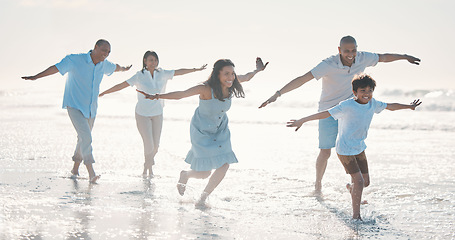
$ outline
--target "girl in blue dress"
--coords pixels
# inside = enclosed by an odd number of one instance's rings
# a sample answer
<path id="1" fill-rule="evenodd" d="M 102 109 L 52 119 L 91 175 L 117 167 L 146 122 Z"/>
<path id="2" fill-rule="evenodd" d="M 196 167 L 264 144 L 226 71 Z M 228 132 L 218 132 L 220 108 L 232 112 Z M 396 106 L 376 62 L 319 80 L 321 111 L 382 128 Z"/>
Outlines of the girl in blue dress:
<path id="1" fill-rule="evenodd" d="M 151 95 L 138 90 L 149 99 L 180 99 L 199 94 L 199 105 L 195 112 L 191 121 L 190 134 L 192 146 L 186 157 L 185 161 L 190 165 L 191 170 L 186 171 L 182 169 L 177 186 L 178 191 L 180 195 L 184 195 L 188 179 L 193 178 L 204 179 L 210 176 L 209 181 L 196 205 L 203 205 L 208 196 L 219 184 L 223 179 L 231 163 L 237 163 L 238 161 L 232 149 L 230 139 L 230 132 L 228 126 L 228 119 L 226 112 L 230 109 L 232 96 L 240 97 L 244 97 L 244 93 L 241 82 L 249 81 L 256 73 L 264 70 L 268 63 L 264 65 L 261 58 L 256 58 L 256 70 L 244 75 L 236 75 L 233 62 L 228 59 L 220 59 L 214 65 L 213 70 L 208 80 L 201 84 L 188 89 L 184 91 L 179 91 L 162 94 L 157 94 Z M 215 170 L 212 175 L 213 168 Z"/>

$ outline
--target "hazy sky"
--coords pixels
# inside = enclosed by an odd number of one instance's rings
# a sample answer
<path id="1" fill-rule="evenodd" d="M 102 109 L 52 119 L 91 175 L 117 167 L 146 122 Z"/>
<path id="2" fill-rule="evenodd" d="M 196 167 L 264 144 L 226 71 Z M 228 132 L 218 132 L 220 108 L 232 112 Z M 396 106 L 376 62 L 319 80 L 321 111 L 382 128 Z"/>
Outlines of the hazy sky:
<path id="1" fill-rule="evenodd" d="M 122 65 L 134 64 L 131 72 L 112 75 L 109 85 L 124 80 L 142 67 L 141 59 L 146 50 L 156 50 L 160 58 L 160 66 L 166 69 L 189 67 L 198 67 L 205 63 L 211 67 L 218 58 L 231 58 L 234 62 L 238 73 L 254 70 L 254 60 L 257 55 L 270 62 L 268 70 L 261 75 L 261 85 L 279 88 L 292 79 L 307 72 L 323 59 L 337 53 L 338 40 L 345 35 L 353 35 L 357 40 L 359 50 L 381 53 L 406 53 L 423 59 L 420 66 L 411 65 L 404 61 L 392 63 L 382 63 L 366 71 L 374 76 L 382 88 L 436 89 L 455 88 L 454 78 L 450 73 L 455 46 L 455 1 L 425 0 L 342 1 L 264 0 L 196 1 L 110 0 L 0 0 L 0 26 L 2 30 L 0 49 L 0 83 L 3 89 L 19 88 L 30 86 L 19 77 L 35 74 L 60 61 L 66 54 L 85 52 L 91 50 L 97 39 L 104 38 L 110 41 L 112 50 L 109 60 Z M 188 75 L 189 78 L 199 78 L 202 82 L 211 71 L 207 69 L 204 73 Z M 53 81 L 64 82 L 58 74 L 47 80 L 39 80 L 51 85 Z M 315 80 L 309 87 L 318 87 Z"/>

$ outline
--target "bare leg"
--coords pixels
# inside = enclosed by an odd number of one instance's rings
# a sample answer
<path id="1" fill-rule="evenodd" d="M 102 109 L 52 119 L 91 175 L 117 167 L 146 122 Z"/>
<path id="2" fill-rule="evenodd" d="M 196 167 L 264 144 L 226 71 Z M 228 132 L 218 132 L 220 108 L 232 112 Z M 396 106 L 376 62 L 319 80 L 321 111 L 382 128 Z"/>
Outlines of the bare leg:
<path id="1" fill-rule="evenodd" d="M 364 187 L 368 187 L 370 183 L 369 179 L 369 175 L 367 172 L 366 174 L 362 174 L 362 176 L 364 180 Z M 350 194 L 351 192 L 352 194 L 352 189 L 353 185 L 352 183 L 348 183 L 347 185 L 346 183 L 346 187 Z M 365 205 L 363 204 L 368 204 L 368 201 L 366 200 L 362 200 L 360 204 Z"/>
<path id="2" fill-rule="evenodd" d="M 327 162 L 331 154 L 331 149 L 320 149 L 320 152 L 317 158 L 316 165 L 316 174 L 315 191 L 320 192 L 322 187 L 322 179 L 325 172 L 327 166 Z"/>
<path id="3" fill-rule="evenodd" d="M 366 174 L 362 174 L 363 180 L 364 178 L 364 187 L 368 187 L 370 184 L 370 182 L 369 173 L 364 173 Z"/>
<path id="4" fill-rule="evenodd" d="M 96 175 L 94 170 L 92 164 L 86 164 L 86 167 L 88 171 L 89 175 L 89 179 L 90 183 L 96 183 L 96 181 L 100 178 L 99 174 L 98 176 Z"/>
<path id="5" fill-rule="evenodd" d="M 78 172 L 79 168 L 79 167 L 81 163 L 81 162 L 74 161 L 73 169 L 71 171 L 72 174 L 75 175 L 79 175 L 79 170 Z"/>
<path id="6" fill-rule="evenodd" d="M 180 173 L 180 177 L 178 182 L 177 187 L 179 194 L 183 196 L 185 191 L 187 182 L 189 178 L 205 179 L 206 178 L 210 176 L 211 172 L 212 171 L 193 171 L 195 170 L 186 171 L 182 170 Z"/>
<path id="7" fill-rule="evenodd" d="M 351 174 L 352 181 L 351 190 L 352 205 L 353 211 L 353 219 L 361 219 L 360 212 L 360 207 L 363 189 L 364 187 L 364 180 L 361 173 L 359 172 Z"/>
<path id="8" fill-rule="evenodd" d="M 188 179 L 189 178 L 204 179 L 210 176 L 211 172 L 212 171 L 197 171 L 191 170 L 189 171 L 183 171 L 181 172 L 185 172 L 187 177 L 186 182 Z"/>
<path id="9" fill-rule="evenodd" d="M 144 165 L 143 174 L 142 175 L 145 177 L 147 176 L 148 173 L 148 169 Z M 144 164 L 145 165 L 145 164 Z"/>
<path id="10" fill-rule="evenodd" d="M 229 164 L 224 164 L 223 166 L 215 170 L 215 171 L 210 178 L 209 181 L 200 198 L 196 204 L 196 206 L 204 206 L 205 202 L 208 197 L 220 183 L 224 178 L 228 169 L 229 169 Z"/>
<path id="11" fill-rule="evenodd" d="M 143 172 L 143 176 L 146 177 L 148 176 L 151 177 L 153 176 L 153 170 L 154 160 L 154 156 L 155 154 L 148 156 L 146 156 L 145 159 Z"/>
<path id="12" fill-rule="evenodd" d="M 228 169 L 229 169 L 229 164 L 226 163 L 226 164 L 215 170 L 215 171 L 210 178 L 208 183 L 205 189 L 204 188 L 204 192 L 207 192 L 209 195 L 215 189 L 224 178 Z"/>

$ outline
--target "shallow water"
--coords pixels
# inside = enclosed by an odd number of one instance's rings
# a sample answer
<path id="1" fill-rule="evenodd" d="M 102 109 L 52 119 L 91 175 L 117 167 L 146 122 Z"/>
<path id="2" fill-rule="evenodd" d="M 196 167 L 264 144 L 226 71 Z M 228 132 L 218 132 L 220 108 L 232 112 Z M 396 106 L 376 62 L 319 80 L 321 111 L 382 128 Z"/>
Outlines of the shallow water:
<path id="1" fill-rule="evenodd" d="M 233 146 L 240 162 L 231 166 L 225 179 L 210 197 L 206 208 L 196 208 L 194 204 L 206 184 L 206 180 L 190 180 L 185 196 L 181 197 L 175 187 L 179 171 L 188 167 L 183 160 L 189 148 L 189 121 L 196 106 L 193 99 L 187 102 L 167 102 L 165 120 L 160 150 L 156 159 L 155 178 L 142 179 L 142 143 L 134 122 L 134 101 L 123 101 L 120 96 L 116 99 L 103 99 L 93 132 L 94 138 L 95 169 L 101 176 L 99 184 L 89 185 L 86 170 L 80 168 L 81 177 L 75 180 L 70 178 L 71 158 L 76 136 L 65 110 L 60 109 L 59 93 L 44 93 L 28 92 L 25 98 L 23 94 L 5 94 L 0 97 L 1 124 L 0 153 L 0 239 L 451 239 L 455 238 L 455 168 L 452 163 L 455 156 L 455 133 L 449 126 L 455 121 L 453 112 L 404 111 L 381 113 L 374 118 L 367 140 L 371 185 L 363 191 L 368 204 L 361 206 L 362 222 L 351 220 L 350 197 L 344 186 L 349 180 L 336 156 L 331 156 L 324 179 L 322 195 L 313 194 L 314 166 L 317 153 L 317 123 L 308 123 L 296 133 L 283 125 L 289 119 L 311 113 L 315 109 L 309 108 L 274 107 L 259 110 L 249 102 L 235 101 L 229 114 Z M 116 105 L 114 109 L 103 108 L 109 105 Z M 445 121 L 435 121 L 436 117 Z"/>

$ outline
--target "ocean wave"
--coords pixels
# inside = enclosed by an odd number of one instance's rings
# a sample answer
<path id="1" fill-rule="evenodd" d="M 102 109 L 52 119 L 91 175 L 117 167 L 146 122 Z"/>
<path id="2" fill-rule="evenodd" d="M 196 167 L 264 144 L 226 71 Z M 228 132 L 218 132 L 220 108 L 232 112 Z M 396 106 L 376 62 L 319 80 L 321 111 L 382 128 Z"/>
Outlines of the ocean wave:
<path id="1" fill-rule="evenodd" d="M 372 123 L 370 127 L 371 129 L 390 130 L 401 130 L 405 131 L 407 130 L 418 131 L 434 131 L 455 132 L 455 126 L 452 121 L 442 122 L 433 122 L 425 121 L 425 119 L 416 120 L 412 120 L 404 118 L 401 116 L 397 119 L 393 119 L 387 120 L 387 118 L 383 118 Z M 282 121 L 275 119 L 265 119 L 256 120 L 251 118 L 247 119 L 243 119 L 238 116 L 230 116 L 230 124 L 235 125 L 260 125 L 274 127 L 279 127 L 284 129 L 287 121 Z M 178 117 L 172 116 L 174 117 L 166 117 L 165 121 L 181 122 L 189 125 L 190 119 L 188 118 L 184 118 Z M 306 123 L 307 127 L 317 128 L 317 121 Z M 449 118 L 451 116 L 444 116 Z"/>
<path id="2" fill-rule="evenodd" d="M 374 97 L 378 100 L 391 103 L 396 102 L 406 104 L 416 99 L 420 99 L 423 103 L 418 109 L 420 111 L 434 111 L 455 112 L 455 91 L 451 89 L 427 90 L 413 90 L 407 91 L 400 89 L 392 89 L 390 90 L 378 91 L 374 93 Z M 271 104 L 271 107 L 281 107 L 304 108 L 313 108 L 317 109 L 319 99 L 305 98 L 298 96 L 298 98 L 289 98 L 285 100 L 279 101 L 275 104 Z"/>
<path id="3" fill-rule="evenodd" d="M 393 89 L 391 90 L 385 90 L 381 92 L 382 95 L 387 96 L 405 96 L 410 97 L 408 96 L 415 97 L 419 97 L 417 96 L 428 98 L 437 98 L 442 97 L 446 98 L 447 97 L 451 98 L 455 98 L 455 94 L 454 90 L 450 89 L 425 90 L 419 89 L 421 90 L 402 91 L 404 90 L 398 89 Z"/>
<path id="4" fill-rule="evenodd" d="M 402 123 L 375 123 L 370 126 L 370 128 L 374 129 L 393 130 L 409 130 L 430 131 L 440 131 L 451 132 L 455 132 L 455 127 L 454 125 L 449 123 L 447 124 L 424 124 Z"/>
<path id="5" fill-rule="evenodd" d="M 403 101 L 409 101 L 415 99 L 421 99 L 423 103 L 419 108 L 425 111 L 455 111 L 455 91 L 451 89 L 427 90 L 419 90 L 405 91 L 398 89 L 392 90 L 385 90 L 379 94 L 384 97 L 384 99 L 390 98 L 399 99 Z"/>
<path id="6" fill-rule="evenodd" d="M 0 97 L 4 97 L 21 96 L 26 94 L 22 91 L 5 90 L 0 90 Z"/>

